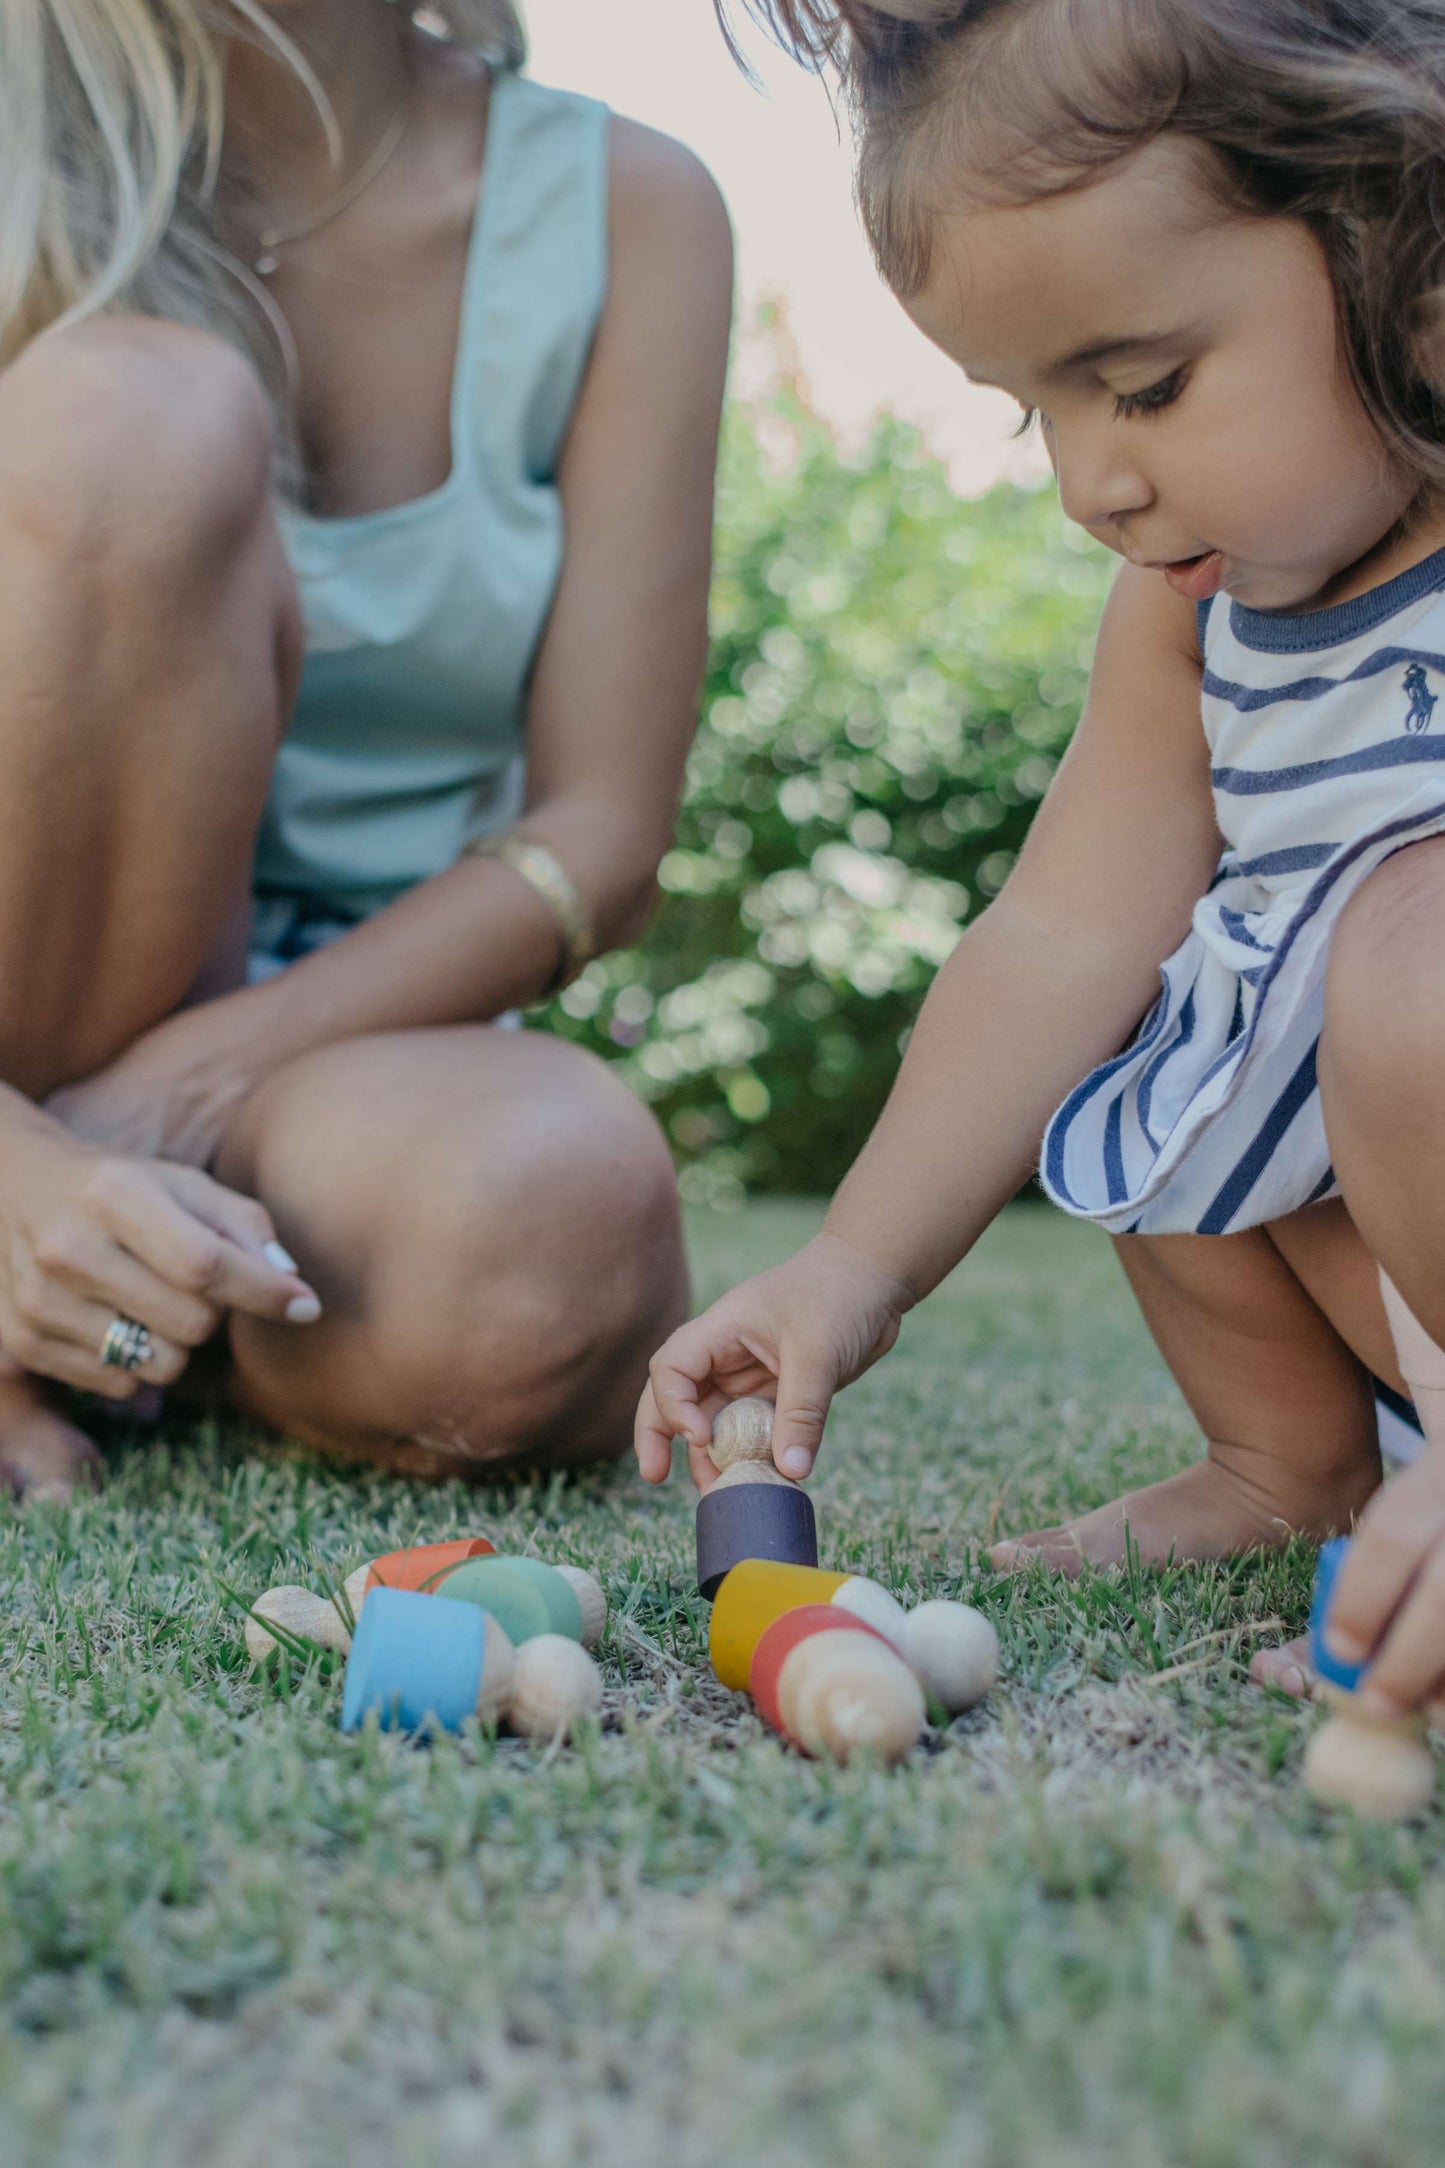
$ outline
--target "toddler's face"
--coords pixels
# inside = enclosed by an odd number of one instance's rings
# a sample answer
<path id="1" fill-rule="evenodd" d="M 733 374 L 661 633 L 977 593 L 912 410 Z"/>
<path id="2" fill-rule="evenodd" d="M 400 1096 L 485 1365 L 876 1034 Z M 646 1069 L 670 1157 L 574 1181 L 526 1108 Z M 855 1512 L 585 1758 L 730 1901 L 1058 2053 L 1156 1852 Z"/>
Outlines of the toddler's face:
<path id="1" fill-rule="evenodd" d="M 1252 607 L 1282 608 L 1328 599 L 1330 586 L 1386 537 L 1408 511 L 1419 485 L 1389 457 L 1351 384 L 1340 349 L 1332 288 L 1318 243 L 1298 220 L 1223 216 L 1202 185 L 1198 148 L 1164 137 L 1081 190 L 1016 208 L 961 208 L 942 214 L 930 285 L 906 305 L 919 326 L 975 380 L 1001 386 L 1040 416 L 1066 514 L 1131 562 L 1159 569 L 1177 591 L 1197 601 L 1222 588 Z"/>

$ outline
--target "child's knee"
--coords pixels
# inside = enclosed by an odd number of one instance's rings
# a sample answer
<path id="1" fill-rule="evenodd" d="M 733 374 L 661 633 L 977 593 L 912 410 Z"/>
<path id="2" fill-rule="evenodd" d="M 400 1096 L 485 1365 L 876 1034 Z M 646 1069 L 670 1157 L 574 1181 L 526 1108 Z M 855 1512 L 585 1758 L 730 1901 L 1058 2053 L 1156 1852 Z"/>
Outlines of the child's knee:
<path id="1" fill-rule="evenodd" d="M 1445 851 L 1445 838 L 1435 838 L 1394 855 L 1363 883 L 1343 910 L 1332 940 L 1326 975 L 1320 1074 L 1326 1094 L 1362 1085 L 1427 1086 L 1438 1091 L 1445 1051 Z"/>

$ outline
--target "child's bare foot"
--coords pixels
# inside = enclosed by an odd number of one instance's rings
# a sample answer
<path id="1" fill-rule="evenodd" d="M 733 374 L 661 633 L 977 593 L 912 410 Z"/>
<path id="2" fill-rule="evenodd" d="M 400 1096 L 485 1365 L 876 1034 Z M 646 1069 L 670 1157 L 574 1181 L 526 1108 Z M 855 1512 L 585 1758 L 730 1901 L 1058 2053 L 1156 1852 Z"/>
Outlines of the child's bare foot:
<path id="1" fill-rule="evenodd" d="M 1285 1644 L 1256 1651 L 1250 1662 L 1249 1677 L 1254 1684 L 1271 1687 L 1294 1698 L 1306 1698 L 1313 1690 L 1315 1679 L 1310 1663 L 1308 1637 L 1302 1636 Z"/>
<path id="2" fill-rule="evenodd" d="M 79 1487 L 93 1487 L 99 1480 L 101 1461 L 92 1440 L 52 1408 L 42 1385 L 7 1366 L 0 1372 L 0 1495 L 7 1491 L 16 1497 L 66 1499 Z"/>
<path id="3" fill-rule="evenodd" d="M 1228 1558 L 1254 1549 L 1278 1547 L 1298 1532 L 1321 1537 L 1346 1530 L 1380 1481 L 1378 1461 L 1352 1464 L 1339 1480 L 1317 1490 L 1290 1479 L 1276 1458 L 1241 1452 L 1232 1460 L 1217 1448 L 1208 1459 L 1166 1480 L 1144 1487 L 1069 1523 L 1030 1532 L 993 1546 L 990 1560 L 1003 1571 L 1038 1562 L 1073 1577 L 1087 1565 L 1104 1567 L 1123 1564 L 1130 1544 L 1145 1564 Z"/>

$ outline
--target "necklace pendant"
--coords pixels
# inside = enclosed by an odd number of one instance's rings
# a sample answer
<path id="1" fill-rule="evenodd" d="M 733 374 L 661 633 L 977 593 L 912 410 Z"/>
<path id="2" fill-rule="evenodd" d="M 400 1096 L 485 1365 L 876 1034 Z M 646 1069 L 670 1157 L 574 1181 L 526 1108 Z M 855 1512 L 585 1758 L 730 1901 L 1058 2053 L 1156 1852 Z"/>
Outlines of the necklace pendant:
<path id="1" fill-rule="evenodd" d="M 263 278 L 270 278 L 279 267 L 279 258 L 273 250 L 268 249 L 255 259 L 253 267 L 257 275 Z"/>

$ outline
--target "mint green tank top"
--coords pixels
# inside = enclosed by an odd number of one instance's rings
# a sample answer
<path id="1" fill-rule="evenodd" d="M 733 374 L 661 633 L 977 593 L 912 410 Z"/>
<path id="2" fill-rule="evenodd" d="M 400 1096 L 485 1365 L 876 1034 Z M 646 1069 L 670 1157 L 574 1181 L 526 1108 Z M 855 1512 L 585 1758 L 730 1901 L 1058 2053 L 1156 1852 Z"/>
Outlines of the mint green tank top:
<path id="1" fill-rule="evenodd" d="M 322 520 L 286 511 L 281 529 L 303 602 L 307 650 L 295 714 L 280 752 L 254 858 L 258 903 L 294 898 L 308 914 L 361 918 L 453 863 L 466 840 L 512 821 L 521 803 L 527 685 L 560 570 L 564 528 L 555 471 L 603 303 L 607 274 L 607 108 L 505 73 L 493 80 L 478 211 L 468 251 L 451 405 L 452 472 L 436 492 L 375 514 Z"/>

